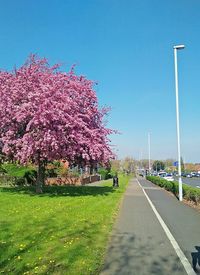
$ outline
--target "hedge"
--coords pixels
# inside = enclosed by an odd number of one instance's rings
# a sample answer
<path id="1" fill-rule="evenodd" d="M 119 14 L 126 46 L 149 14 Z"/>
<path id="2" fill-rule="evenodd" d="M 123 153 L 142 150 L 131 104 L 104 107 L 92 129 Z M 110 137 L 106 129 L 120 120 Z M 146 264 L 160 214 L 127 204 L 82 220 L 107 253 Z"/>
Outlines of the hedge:
<path id="1" fill-rule="evenodd" d="M 37 175 L 37 173 L 35 169 L 33 167 L 29 166 L 25 166 L 19 165 L 15 163 L 3 163 L 0 167 L 0 174 L 2 174 L 0 177 L 0 185 L 3 184 L 3 185 L 6 184 L 6 186 L 8 182 L 12 185 L 23 185 L 27 184 L 31 185 L 35 183 Z"/>
<path id="2" fill-rule="evenodd" d="M 158 177 L 152 176 L 147 176 L 146 178 L 153 183 L 171 192 L 176 196 L 178 196 L 178 189 L 179 191 L 178 182 L 175 181 L 171 182 L 170 182 L 164 179 Z M 196 203 L 196 204 L 200 204 L 200 189 L 194 187 L 188 186 L 190 185 L 183 184 L 183 198 L 189 201 L 192 201 Z"/>

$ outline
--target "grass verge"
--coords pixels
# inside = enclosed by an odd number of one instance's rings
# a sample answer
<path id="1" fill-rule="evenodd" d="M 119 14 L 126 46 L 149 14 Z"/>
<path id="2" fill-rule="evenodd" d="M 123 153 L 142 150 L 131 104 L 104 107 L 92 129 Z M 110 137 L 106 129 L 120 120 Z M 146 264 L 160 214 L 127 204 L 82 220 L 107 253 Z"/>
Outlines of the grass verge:
<path id="1" fill-rule="evenodd" d="M 65 274 L 98 274 L 101 267 L 109 235 L 116 215 L 118 211 L 119 203 L 128 183 L 130 177 L 124 176 L 120 176 L 120 187 L 117 189 L 112 188 L 112 180 L 104 182 L 100 187 L 87 186 L 73 187 L 45 187 L 43 195 L 36 195 L 31 188 L 0 188 L 1 229 L 0 234 L 0 274 L 54 274 L 58 275 Z"/>
<path id="2" fill-rule="evenodd" d="M 178 196 L 178 189 L 179 191 L 178 182 L 175 181 L 171 182 L 170 182 L 164 179 L 158 178 L 160 177 L 151 176 L 147 176 L 147 180 L 148 180 L 157 185 L 164 188 L 169 191 L 173 193 L 174 193 L 174 195 Z M 194 202 L 196 204 L 200 204 L 200 189 L 194 187 L 188 186 L 190 185 L 183 184 L 183 197 L 185 200 Z"/>

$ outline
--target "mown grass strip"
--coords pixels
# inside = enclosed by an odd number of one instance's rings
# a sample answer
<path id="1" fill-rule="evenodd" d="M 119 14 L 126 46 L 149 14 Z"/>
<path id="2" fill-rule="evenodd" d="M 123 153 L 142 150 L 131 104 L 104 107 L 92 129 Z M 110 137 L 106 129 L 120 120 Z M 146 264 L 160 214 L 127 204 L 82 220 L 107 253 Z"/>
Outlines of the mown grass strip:
<path id="1" fill-rule="evenodd" d="M 116 189 L 112 187 L 112 180 L 103 183 L 101 187 L 86 186 L 76 187 L 48 187 L 44 188 L 44 193 L 40 195 L 36 195 L 31 188 L 0 188 L 0 203 L 1 215 L 0 222 L 1 226 L 0 235 L 0 272 L 3 274 L 54 274 L 58 275 L 63 274 L 98 274 L 101 267 L 109 235 L 111 231 L 115 215 L 117 214 L 119 203 L 128 183 L 130 177 L 124 176 L 120 176 L 120 187 Z"/>

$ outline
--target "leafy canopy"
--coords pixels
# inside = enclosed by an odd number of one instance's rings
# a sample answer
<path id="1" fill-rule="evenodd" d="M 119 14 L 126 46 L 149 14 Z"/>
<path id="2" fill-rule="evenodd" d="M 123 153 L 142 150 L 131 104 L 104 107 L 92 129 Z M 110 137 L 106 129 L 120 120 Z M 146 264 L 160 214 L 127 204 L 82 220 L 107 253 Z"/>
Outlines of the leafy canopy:
<path id="1" fill-rule="evenodd" d="M 110 146 L 108 137 L 113 131 L 105 127 L 104 122 L 104 117 L 109 112 L 107 108 L 99 109 L 96 93 L 93 88 L 94 82 L 87 79 L 83 76 L 76 76 L 73 69 L 68 73 L 60 71 L 60 65 L 50 66 L 47 60 L 31 55 L 25 64 L 12 72 L 0 71 L 0 140 L 3 145 L 2 151 L 7 155 L 23 163 L 31 161 L 37 163 L 42 160 L 47 160 L 49 161 L 64 158 L 71 162 L 99 162 L 106 163 L 113 155 Z"/>

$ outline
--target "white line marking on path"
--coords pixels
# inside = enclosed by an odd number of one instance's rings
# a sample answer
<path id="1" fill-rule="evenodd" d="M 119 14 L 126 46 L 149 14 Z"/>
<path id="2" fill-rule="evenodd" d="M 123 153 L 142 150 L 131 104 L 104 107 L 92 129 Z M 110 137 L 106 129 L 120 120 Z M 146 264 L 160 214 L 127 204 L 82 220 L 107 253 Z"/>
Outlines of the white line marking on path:
<path id="1" fill-rule="evenodd" d="M 138 179 L 137 180 L 137 181 L 148 201 L 152 209 L 161 225 L 171 243 L 176 253 L 184 267 L 187 274 L 190 275 L 196 275 L 196 274 L 193 269 L 191 265 L 181 249 L 175 239 L 167 226 L 156 209 L 154 205 L 148 196 L 144 189 L 140 183 Z"/>

